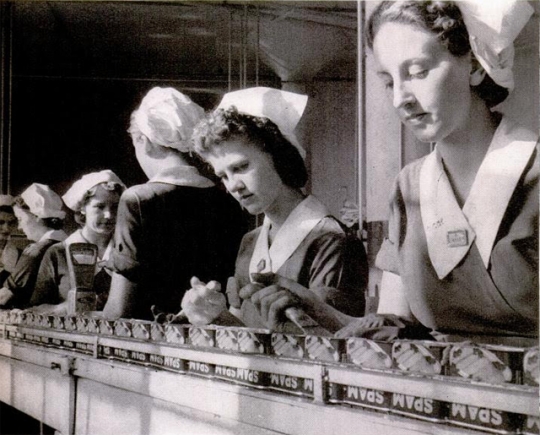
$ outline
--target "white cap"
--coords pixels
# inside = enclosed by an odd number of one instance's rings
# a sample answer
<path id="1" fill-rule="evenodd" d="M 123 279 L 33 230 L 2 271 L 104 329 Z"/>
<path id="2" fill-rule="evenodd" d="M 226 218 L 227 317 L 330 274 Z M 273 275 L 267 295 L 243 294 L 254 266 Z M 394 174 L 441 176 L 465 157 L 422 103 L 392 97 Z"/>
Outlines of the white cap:
<path id="1" fill-rule="evenodd" d="M 513 42 L 533 14 L 534 10 L 526 1 L 518 0 L 465 0 L 454 3 L 459 7 L 468 31 L 472 51 L 477 59 L 495 83 L 510 90 L 514 88 L 513 70 L 514 52 Z"/>
<path id="2" fill-rule="evenodd" d="M 153 144 L 173 148 L 182 152 L 190 151 L 190 141 L 194 128 L 204 116 L 204 110 L 187 96 L 172 88 L 164 88 L 156 87 L 151 89 L 143 99 L 139 107 L 134 114 L 135 123 L 140 130 Z"/>
<path id="3" fill-rule="evenodd" d="M 239 112 L 259 117 L 265 117 L 269 119 L 277 125 L 283 135 L 296 147 L 303 158 L 305 157 L 305 150 L 302 148 L 294 134 L 294 131 L 301 118 L 307 104 L 308 96 L 266 87 L 253 87 L 225 94 L 217 109 L 227 109 L 234 105 Z"/>
<path id="4" fill-rule="evenodd" d="M 10 195 L 0 194 L 0 206 L 13 206 L 14 201 L 14 197 Z"/>
<path id="5" fill-rule="evenodd" d="M 90 173 L 85 175 L 75 182 L 70 188 L 62 197 L 65 204 L 68 208 L 74 211 L 80 211 L 84 197 L 87 191 L 99 184 L 106 183 L 117 183 L 125 189 L 125 185 L 115 173 L 110 170 L 102 170 L 102 171 Z"/>
<path id="6" fill-rule="evenodd" d="M 65 213 L 62 209 L 63 205 L 62 199 L 46 185 L 37 183 L 33 183 L 20 195 L 21 197 L 29 208 L 31 213 L 40 218 L 54 218 L 65 219 Z"/>

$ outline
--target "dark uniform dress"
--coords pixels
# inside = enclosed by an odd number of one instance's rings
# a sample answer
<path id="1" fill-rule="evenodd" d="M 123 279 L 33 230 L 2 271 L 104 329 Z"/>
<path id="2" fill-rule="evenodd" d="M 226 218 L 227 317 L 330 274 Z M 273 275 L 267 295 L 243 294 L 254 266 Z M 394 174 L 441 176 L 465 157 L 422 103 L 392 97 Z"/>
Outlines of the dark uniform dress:
<path id="1" fill-rule="evenodd" d="M 178 313 L 183 295 L 190 287 L 190 278 L 196 276 L 203 281 L 216 280 L 225 285 L 228 277 L 234 273 L 234 262 L 240 241 L 245 229 L 243 216 L 240 208 L 233 199 L 199 174 L 194 167 L 182 166 L 163 172 L 145 184 L 131 187 L 123 193 L 119 205 L 113 250 L 107 267 L 137 284 L 137 318 L 150 319 L 152 305 L 165 312 Z"/>
<path id="2" fill-rule="evenodd" d="M 368 274 L 367 259 L 363 245 L 359 238 L 347 234 L 342 226 L 315 197 L 309 195 L 289 216 L 277 234 L 270 248 L 267 243 L 269 221 L 244 236 L 237 259 L 235 277 L 240 288 L 250 283 L 250 274 L 256 272 L 272 272 L 295 281 L 315 292 L 326 302 L 342 312 L 354 316 L 364 316 L 365 304 L 365 290 L 367 286 Z M 250 306 L 250 302 L 244 302 L 242 309 L 242 319 L 248 326 L 263 327 L 264 323 Z"/>
<path id="3" fill-rule="evenodd" d="M 14 270 L 4 283 L 4 287 L 9 289 L 14 295 L 9 303 L 9 307 L 22 308 L 27 306 L 33 293 L 37 276 L 42 259 L 48 248 L 56 243 L 64 240 L 67 236 L 64 231 L 58 230 L 51 230 L 44 235 L 39 241 L 31 244 L 24 250 L 16 265 Z"/>
<path id="4" fill-rule="evenodd" d="M 424 325 L 439 332 L 464 336 L 476 335 L 538 337 L 538 184 L 539 166 L 537 148 L 537 135 L 503 118 L 497 130 L 462 210 L 458 205 L 443 167 L 440 155 L 436 150 L 428 156 L 405 167 L 398 177 L 392 194 L 389 236 L 378 255 L 377 264 L 381 269 L 398 274 L 402 279 L 406 298 L 413 315 Z"/>
<path id="5" fill-rule="evenodd" d="M 63 242 L 52 245 L 47 251 L 43 257 L 36 281 L 35 289 L 30 300 L 30 306 L 45 304 L 59 304 L 67 300 L 71 285 L 66 255 L 66 246 L 72 243 L 89 243 L 81 234 L 81 230 L 78 230 L 72 234 Z M 103 266 L 112 247 L 112 240 L 105 253 L 104 258 L 99 259 L 94 278 L 93 289 L 96 293 L 97 297 L 97 310 L 102 310 L 107 300 L 111 282 L 111 275 Z"/>

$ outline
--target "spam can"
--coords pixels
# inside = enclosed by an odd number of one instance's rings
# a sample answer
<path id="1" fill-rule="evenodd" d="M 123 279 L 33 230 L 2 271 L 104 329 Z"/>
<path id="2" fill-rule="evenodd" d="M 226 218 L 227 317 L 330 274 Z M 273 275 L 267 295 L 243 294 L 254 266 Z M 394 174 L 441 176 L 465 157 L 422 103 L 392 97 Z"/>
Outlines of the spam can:
<path id="1" fill-rule="evenodd" d="M 114 328 L 115 322 L 110 320 L 100 319 L 98 323 L 99 323 L 99 333 L 105 335 L 113 335 L 114 333 Z"/>
<path id="2" fill-rule="evenodd" d="M 310 335 L 307 335 L 304 342 L 306 354 L 309 359 L 313 360 L 329 362 L 341 362 L 341 357 L 345 352 L 345 340 L 336 338 Z"/>
<path id="3" fill-rule="evenodd" d="M 267 386 L 268 380 L 268 374 L 260 371 L 247 368 L 243 368 L 220 365 L 215 365 L 215 378 L 216 378 L 232 382 L 238 384 L 258 388 L 263 388 Z"/>
<path id="4" fill-rule="evenodd" d="M 35 321 L 37 314 L 38 313 L 28 312 L 25 317 L 23 322 L 24 324 L 24 325 L 32 327 L 35 326 Z"/>
<path id="5" fill-rule="evenodd" d="M 217 348 L 225 350 L 234 351 L 238 351 L 238 336 L 237 331 L 231 328 L 220 327 L 216 329 L 215 334 L 215 343 Z"/>
<path id="6" fill-rule="evenodd" d="M 392 412 L 397 414 L 404 415 L 415 418 L 435 422 L 444 422 L 448 413 L 448 403 L 430 398 L 419 397 L 395 392 L 392 395 Z"/>
<path id="7" fill-rule="evenodd" d="M 132 321 L 132 337 L 137 339 L 146 340 L 150 339 L 151 333 L 151 324 L 150 322 L 140 321 Z"/>
<path id="8" fill-rule="evenodd" d="M 305 353 L 304 348 L 304 337 L 302 336 L 295 335 L 283 333 L 271 333 L 271 353 L 277 356 L 287 357 L 294 358 L 303 358 Z"/>
<path id="9" fill-rule="evenodd" d="M 65 316 L 64 319 L 64 329 L 67 331 L 76 331 L 77 329 L 76 317 L 74 316 Z"/>
<path id="10" fill-rule="evenodd" d="M 392 347 L 392 356 L 394 367 L 404 372 L 431 375 L 439 375 L 444 374 L 446 366 L 444 362 L 444 352 L 448 345 L 443 343 L 424 341 L 395 341 Z"/>
<path id="11" fill-rule="evenodd" d="M 64 317 L 62 316 L 54 315 L 53 318 L 53 328 L 60 330 L 63 330 L 64 328 Z"/>
<path id="12" fill-rule="evenodd" d="M 538 386 L 540 384 L 539 351 L 539 347 L 535 347 L 526 351 L 523 362 L 523 383 L 526 385 Z"/>
<path id="13" fill-rule="evenodd" d="M 297 376 L 273 373 L 268 373 L 268 388 L 272 390 L 299 396 L 310 398 L 314 398 L 314 380 L 310 378 L 305 378 Z"/>
<path id="14" fill-rule="evenodd" d="M 152 322 L 150 328 L 150 336 L 151 340 L 156 341 L 164 341 L 166 340 L 165 331 L 165 326 L 162 324 L 154 322 Z"/>
<path id="15" fill-rule="evenodd" d="M 346 358 L 348 362 L 363 368 L 387 370 L 393 368 L 392 353 L 392 343 L 382 342 L 367 339 L 358 337 L 351 337 L 346 340 Z"/>
<path id="16" fill-rule="evenodd" d="M 449 409 L 447 419 L 448 422 L 455 425 L 501 434 L 515 434 L 521 429 L 524 420 L 524 416 L 513 413 L 486 408 L 456 403 L 449 403 Z"/>
<path id="17" fill-rule="evenodd" d="M 76 319 L 76 323 L 77 331 L 83 333 L 89 332 L 88 331 L 88 318 L 81 316 L 77 316 Z"/>
<path id="18" fill-rule="evenodd" d="M 185 326 L 177 324 L 169 324 L 164 326 L 164 331 L 165 339 L 167 343 L 178 344 L 185 344 L 187 340 L 187 329 Z"/>
<path id="19" fill-rule="evenodd" d="M 478 345 L 466 343 L 461 343 L 452 346 L 449 353 L 448 374 L 452 376 L 458 376 L 476 381 L 484 382 L 492 384 L 500 384 L 509 383 L 522 384 L 524 349 L 504 346 L 486 345 Z"/>
<path id="20" fill-rule="evenodd" d="M 216 340 L 216 329 L 209 327 L 199 327 L 191 326 L 189 328 L 188 337 L 189 337 L 188 341 L 192 346 L 203 347 L 214 347 Z"/>
<path id="21" fill-rule="evenodd" d="M 88 318 L 87 328 L 87 332 L 90 333 L 95 334 L 99 333 L 99 323 L 98 319 L 94 318 Z"/>
<path id="22" fill-rule="evenodd" d="M 265 354 L 270 353 L 271 343 L 271 331 L 264 329 L 236 328 L 237 332 L 238 346 L 238 351 L 242 353 L 253 354 Z"/>
<path id="23" fill-rule="evenodd" d="M 114 335 L 119 337 L 123 337 L 127 338 L 132 337 L 132 329 L 131 322 L 126 320 L 121 319 L 114 321 Z"/>

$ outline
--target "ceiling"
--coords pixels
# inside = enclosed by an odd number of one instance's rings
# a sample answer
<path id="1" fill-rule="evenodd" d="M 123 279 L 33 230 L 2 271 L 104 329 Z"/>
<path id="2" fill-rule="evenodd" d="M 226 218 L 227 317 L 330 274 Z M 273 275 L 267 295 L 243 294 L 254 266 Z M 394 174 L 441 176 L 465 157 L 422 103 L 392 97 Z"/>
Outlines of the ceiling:
<path id="1" fill-rule="evenodd" d="M 306 81 L 314 79 L 355 79 L 357 56 L 357 3 L 344 1 L 254 2 L 171 1 L 167 2 L 137 1 L 17 1 L 12 2 L 13 77 L 49 77 L 101 79 L 176 80 L 186 82 L 221 82 L 231 79 L 236 85 L 242 80 L 253 83 L 257 76 L 260 81 Z"/>

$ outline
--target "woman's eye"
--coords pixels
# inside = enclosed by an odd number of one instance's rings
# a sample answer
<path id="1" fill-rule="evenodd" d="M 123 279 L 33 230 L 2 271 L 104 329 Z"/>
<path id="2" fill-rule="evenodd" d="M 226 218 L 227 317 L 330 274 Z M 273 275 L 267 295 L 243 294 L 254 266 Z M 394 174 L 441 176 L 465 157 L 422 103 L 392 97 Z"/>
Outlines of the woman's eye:
<path id="1" fill-rule="evenodd" d="M 424 69 L 413 69 L 409 71 L 409 75 L 411 78 L 418 79 L 425 78 L 427 75 L 428 71 Z"/>
<path id="2" fill-rule="evenodd" d="M 234 167 L 234 173 L 240 173 L 244 172 L 248 169 L 249 165 L 249 163 L 247 162 L 243 163 L 242 163 Z"/>
<path id="3" fill-rule="evenodd" d="M 384 84 L 385 89 L 389 90 L 393 89 L 393 82 L 391 81 L 386 82 L 382 83 Z"/>

